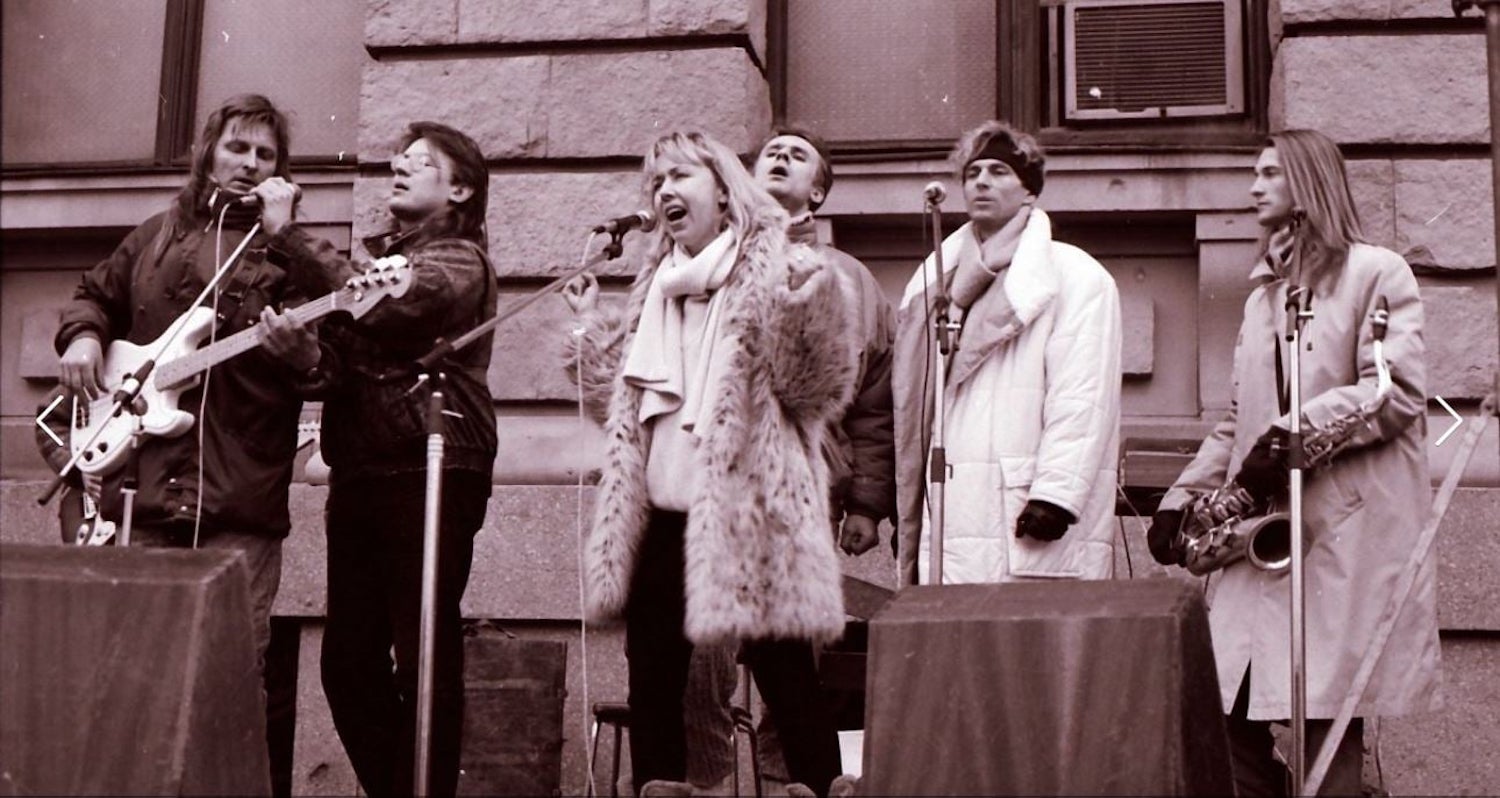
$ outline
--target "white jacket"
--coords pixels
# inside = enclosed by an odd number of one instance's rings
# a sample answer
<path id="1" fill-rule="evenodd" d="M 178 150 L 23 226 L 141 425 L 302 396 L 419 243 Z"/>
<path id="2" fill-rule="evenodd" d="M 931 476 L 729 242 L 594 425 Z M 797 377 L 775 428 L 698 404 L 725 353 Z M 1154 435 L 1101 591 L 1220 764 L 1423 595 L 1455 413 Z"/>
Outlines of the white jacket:
<path id="1" fill-rule="evenodd" d="M 1113 279 L 1098 262 L 1079 248 L 1052 240 L 1048 216 L 1032 209 L 1012 262 L 971 310 L 950 363 L 946 403 L 945 441 L 950 471 L 945 496 L 944 583 L 997 582 L 1026 577 L 1105 578 L 1112 576 L 1114 517 L 1121 389 L 1121 324 L 1118 294 Z M 928 579 L 927 447 L 925 419 L 930 424 L 931 365 L 923 335 L 930 330 L 927 311 L 934 266 L 930 257 L 908 285 L 898 313 L 898 337 L 893 384 L 896 406 L 901 565 L 904 583 Z M 1016 518 L 1032 497 L 1063 508 L 1079 519 L 1061 540 L 1053 542 L 1014 537 Z M 977 257 L 977 241 L 967 223 L 943 242 L 944 271 L 953 271 L 961 257 Z"/>

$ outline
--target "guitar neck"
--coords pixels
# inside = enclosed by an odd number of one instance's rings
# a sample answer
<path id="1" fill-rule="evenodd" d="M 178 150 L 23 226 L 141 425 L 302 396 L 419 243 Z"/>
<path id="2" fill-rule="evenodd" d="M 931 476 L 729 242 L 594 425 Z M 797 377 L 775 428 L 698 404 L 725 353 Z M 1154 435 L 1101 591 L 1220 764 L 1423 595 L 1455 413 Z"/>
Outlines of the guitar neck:
<path id="1" fill-rule="evenodd" d="M 159 388 L 170 387 L 186 380 L 222 362 L 261 345 L 264 339 L 261 326 L 255 325 L 158 366 L 155 371 L 155 381 Z M 340 309 L 338 301 L 342 291 L 336 291 L 290 310 L 286 315 L 305 324 Z"/>

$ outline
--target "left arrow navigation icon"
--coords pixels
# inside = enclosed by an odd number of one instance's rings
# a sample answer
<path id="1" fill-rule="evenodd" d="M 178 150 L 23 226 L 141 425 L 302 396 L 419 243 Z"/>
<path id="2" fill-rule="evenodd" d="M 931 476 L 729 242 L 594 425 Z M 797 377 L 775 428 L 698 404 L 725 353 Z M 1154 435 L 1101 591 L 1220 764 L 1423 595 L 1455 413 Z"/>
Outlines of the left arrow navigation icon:
<path id="1" fill-rule="evenodd" d="M 53 431 L 44 421 L 61 402 L 66 398 L 67 394 L 60 394 L 38 415 L 35 422 L 40 429 L 44 432 L 60 447 L 66 447 L 66 443 L 56 435 Z"/>

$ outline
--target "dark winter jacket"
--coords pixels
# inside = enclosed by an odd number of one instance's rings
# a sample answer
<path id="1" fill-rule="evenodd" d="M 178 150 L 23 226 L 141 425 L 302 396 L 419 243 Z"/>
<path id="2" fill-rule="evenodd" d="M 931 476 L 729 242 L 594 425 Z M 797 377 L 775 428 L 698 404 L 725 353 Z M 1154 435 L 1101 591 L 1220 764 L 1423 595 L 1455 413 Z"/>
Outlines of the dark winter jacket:
<path id="1" fill-rule="evenodd" d="M 867 267 L 857 259 L 817 239 L 816 228 L 811 224 L 794 224 L 788 227 L 788 237 L 792 242 L 807 244 L 823 255 L 840 280 L 847 306 L 848 333 L 859 360 L 855 395 L 840 419 L 830 425 L 825 444 L 832 488 L 831 509 L 835 520 L 854 513 L 877 519 L 889 519 L 894 523 L 896 512 L 896 489 L 891 371 L 895 321 L 894 311 Z"/>
<path id="2" fill-rule="evenodd" d="M 374 257 L 404 255 L 412 270 L 412 285 L 401 295 L 386 298 L 357 320 L 333 316 L 319 330 L 325 356 L 320 368 L 326 381 L 321 446 L 334 483 L 426 469 L 426 419 L 429 391 L 412 389 L 418 377 L 413 362 L 431 350 L 437 338 L 450 342 L 494 316 L 499 290 L 488 256 L 478 244 L 464 238 L 432 236 L 420 228 L 407 234 L 373 237 L 364 243 Z M 486 335 L 445 359 L 444 469 L 491 474 L 497 447 L 494 407 L 487 380 L 493 336 Z M 283 264 L 299 288 L 309 293 L 332 291 L 362 271 L 328 244 L 291 225 L 272 238 L 271 261 Z"/>
<path id="3" fill-rule="evenodd" d="M 134 501 L 134 524 L 192 524 L 199 505 L 200 427 L 202 436 L 202 531 L 225 530 L 282 538 L 290 529 L 288 502 L 301 406 L 300 374 L 263 350 L 255 349 L 215 366 L 208 372 L 206 405 L 202 384 L 183 393 L 177 407 L 199 417 L 199 423 L 177 438 L 146 437 L 134 461 L 140 487 Z M 140 345 L 156 340 L 192 303 L 214 274 L 216 241 L 207 216 L 179 221 L 166 212 L 153 216 L 130 233 L 111 256 L 86 273 L 63 312 L 55 346 L 60 354 L 80 335 L 96 335 L 105 346 L 118 338 Z M 264 237 L 257 236 L 232 272 L 220 281 L 218 338 L 242 330 L 255 321 L 265 306 L 294 306 L 303 300 L 280 268 L 265 262 Z M 104 480 L 100 510 L 107 519 L 120 521 L 123 504 L 119 490 L 129 468 L 118 469 Z M 217 249 L 226 258 L 243 239 L 246 231 L 226 227 Z"/>

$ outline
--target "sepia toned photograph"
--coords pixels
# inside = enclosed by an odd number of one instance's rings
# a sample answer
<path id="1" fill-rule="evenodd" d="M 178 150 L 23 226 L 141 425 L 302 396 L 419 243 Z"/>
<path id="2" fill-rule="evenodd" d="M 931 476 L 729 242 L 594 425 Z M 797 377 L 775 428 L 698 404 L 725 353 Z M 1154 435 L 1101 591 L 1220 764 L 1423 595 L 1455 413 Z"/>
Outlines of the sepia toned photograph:
<path id="1" fill-rule="evenodd" d="M 1500 0 L 0 0 L 0 796 L 392 796 L 1403 796 L 1500 794 L 1500 162 Z"/>

